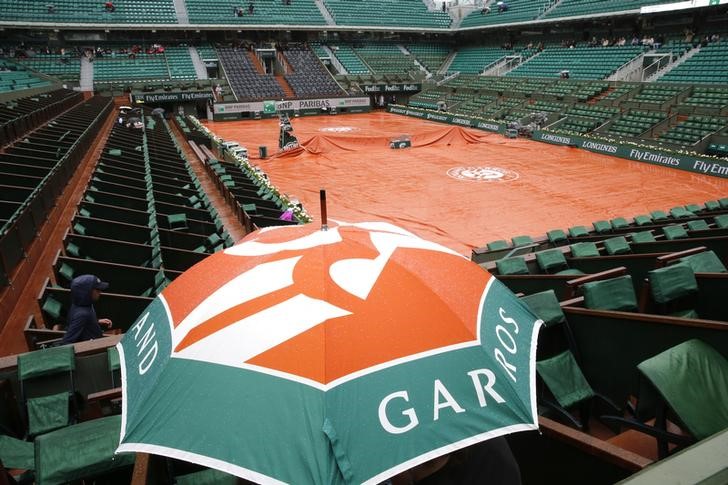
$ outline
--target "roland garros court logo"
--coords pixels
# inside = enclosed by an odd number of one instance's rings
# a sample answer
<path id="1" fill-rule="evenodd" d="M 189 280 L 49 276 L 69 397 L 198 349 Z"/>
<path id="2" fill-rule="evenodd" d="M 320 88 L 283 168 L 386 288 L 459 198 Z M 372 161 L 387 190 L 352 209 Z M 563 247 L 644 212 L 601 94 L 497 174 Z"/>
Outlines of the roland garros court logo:
<path id="1" fill-rule="evenodd" d="M 318 130 L 322 132 L 333 133 L 351 133 L 355 132 L 360 131 L 360 128 L 349 126 L 339 126 L 337 127 L 327 127 L 321 128 Z"/>
<path id="2" fill-rule="evenodd" d="M 470 166 L 468 167 L 455 167 L 448 170 L 446 175 L 458 180 L 473 182 L 505 182 L 514 180 L 519 178 L 519 174 L 513 171 L 497 167 L 484 167 Z"/>

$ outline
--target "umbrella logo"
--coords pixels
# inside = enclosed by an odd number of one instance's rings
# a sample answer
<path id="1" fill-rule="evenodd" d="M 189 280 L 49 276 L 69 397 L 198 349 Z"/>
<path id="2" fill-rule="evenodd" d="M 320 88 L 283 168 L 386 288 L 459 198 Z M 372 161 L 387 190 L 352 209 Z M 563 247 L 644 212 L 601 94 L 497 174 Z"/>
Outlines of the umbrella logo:
<path id="1" fill-rule="evenodd" d="M 201 271 L 183 275 L 164 294 L 176 325 L 172 333 L 173 357 L 197 360 L 282 374 L 318 387 L 331 385 L 377 369 L 382 365 L 410 355 L 473 341 L 476 337 L 479 302 L 489 276 L 453 251 L 386 223 L 341 224 L 327 231 L 307 231 L 301 238 L 278 240 L 279 229 L 261 231 L 257 238 L 228 249 L 221 255 L 209 258 L 210 263 L 237 268 L 234 277 L 207 294 L 191 296 L 188 285 Z M 425 312 L 415 307 L 434 297 L 430 289 L 443 275 L 428 273 L 427 265 L 442 266 L 442 260 L 448 261 L 446 266 L 479 283 L 473 286 L 478 294 L 468 295 L 471 305 L 459 308 L 446 301 L 429 301 Z M 319 338 L 329 329 L 350 336 L 353 342 L 341 341 L 341 354 L 331 358 L 331 362 L 320 360 Z M 421 261 L 423 275 L 401 269 L 403 260 Z M 468 326 L 437 329 L 439 320 L 454 317 Z M 433 335 L 418 335 L 423 321 L 432 323 Z M 361 352 L 361 340 L 370 341 L 376 348 L 369 352 Z M 391 337 L 402 339 L 394 344 L 384 344 Z M 205 274 L 206 279 L 217 279 L 216 272 Z M 195 306 L 188 312 L 184 309 L 192 300 Z M 301 357 L 299 362 L 290 359 L 292 353 Z M 453 299 L 464 297 L 452 294 Z"/>

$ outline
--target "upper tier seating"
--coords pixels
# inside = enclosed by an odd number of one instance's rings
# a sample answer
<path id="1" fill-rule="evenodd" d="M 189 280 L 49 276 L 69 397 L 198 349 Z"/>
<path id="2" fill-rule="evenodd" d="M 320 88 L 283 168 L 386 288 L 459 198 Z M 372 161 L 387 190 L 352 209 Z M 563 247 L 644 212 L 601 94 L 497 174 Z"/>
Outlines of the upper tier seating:
<path id="1" fill-rule="evenodd" d="M 631 10 L 636 10 L 643 6 L 668 3 L 673 3 L 679 0 L 579 0 L 562 0 L 554 9 L 546 14 L 543 18 L 567 17 L 589 15 L 611 12 Z"/>
<path id="2" fill-rule="evenodd" d="M 283 99 L 286 95 L 280 85 L 273 76 L 259 73 L 255 68 L 250 58 L 248 56 L 250 52 L 244 49 L 226 48 L 219 48 L 218 53 L 231 87 L 239 100 Z"/>
<path id="3" fill-rule="evenodd" d="M 557 47 L 549 47 L 505 75 L 507 76 L 538 77 L 558 78 L 563 70 L 568 70 L 570 79 L 604 79 L 624 64 L 642 52 L 642 47 L 636 46 L 625 46 L 623 47 L 577 47 L 573 48 Z"/>
<path id="4" fill-rule="evenodd" d="M 450 52 L 450 48 L 446 44 L 432 43 L 420 43 L 416 44 L 407 44 L 406 47 L 417 59 L 426 68 L 432 72 L 436 72 L 446 59 Z"/>
<path id="5" fill-rule="evenodd" d="M 421 0 L 324 0 L 324 3 L 337 25 L 387 26 L 408 27 L 441 28 L 446 29 L 450 26 L 451 20 L 448 14 L 440 11 L 430 12 Z M 293 0 L 294 4 L 299 0 Z"/>
<path id="6" fill-rule="evenodd" d="M 170 75 L 166 60 L 163 55 L 146 57 L 139 57 L 135 59 L 124 58 L 118 59 L 105 58 L 97 59 L 93 62 L 94 70 L 94 81 L 99 82 L 122 79 L 127 80 L 144 80 L 148 81 L 169 79 Z"/>
<path id="7" fill-rule="evenodd" d="M 724 40 L 703 47 L 693 56 L 667 73 L 659 79 L 662 82 L 699 83 L 710 83 L 714 84 L 723 83 L 728 83 L 728 41 Z"/>
<path id="8" fill-rule="evenodd" d="M 701 108 L 710 109 L 721 109 L 728 106 L 728 88 L 704 87 L 696 87 L 693 91 L 692 95 L 686 99 L 680 104 L 683 106 L 688 106 L 697 109 Z"/>
<path id="9" fill-rule="evenodd" d="M 64 80 L 78 80 L 80 76 L 80 58 L 74 54 L 46 54 L 39 52 L 31 52 L 28 57 L 18 59 L 19 63 L 33 70 Z"/>
<path id="10" fill-rule="evenodd" d="M 308 48 L 297 46 L 284 51 L 284 55 L 293 69 L 293 72 L 285 75 L 285 79 L 298 97 L 309 97 L 335 95 L 340 95 L 345 94 L 332 77 L 328 71 L 318 59 L 316 55 Z"/>
<path id="11" fill-rule="evenodd" d="M 112 13 L 105 9 L 103 1 L 93 0 L 24 0 L 19 2 L 10 0 L 0 0 L 0 21 L 48 22 L 53 23 L 65 22 L 82 23 L 177 23 L 173 0 L 113 0 L 115 9 Z"/>
<path id="12" fill-rule="evenodd" d="M 170 77 L 172 79 L 193 80 L 197 78 L 196 72 L 190 56 L 189 49 L 188 47 L 167 47 L 165 50 L 165 56 L 168 64 Z"/>
<path id="13" fill-rule="evenodd" d="M 484 13 L 480 10 L 475 10 L 463 19 L 460 27 L 473 27 L 487 25 L 503 24 L 517 22 L 523 22 L 535 20 L 548 6 L 550 2 L 547 0 L 506 0 L 507 10 L 501 12 L 495 2 L 490 3 L 490 13 Z"/>
<path id="14" fill-rule="evenodd" d="M 186 0 L 187 9 L 190 22 L 208 24 L 255 24 L 276 25 L 280 24 L 289 25 L 295 24 L 316 25 L 326 25 L 325 21 L 313 0 L 293 0 L 288 6 L 280 0 L 256 0 L 252 2 L 243 1 L 233 2 L 222 0 Z M 248 8 L 250 4 L 255 6 L 251 15 Z M 236 8 L 242 8 L 242 15 L 236 14 Z"/>

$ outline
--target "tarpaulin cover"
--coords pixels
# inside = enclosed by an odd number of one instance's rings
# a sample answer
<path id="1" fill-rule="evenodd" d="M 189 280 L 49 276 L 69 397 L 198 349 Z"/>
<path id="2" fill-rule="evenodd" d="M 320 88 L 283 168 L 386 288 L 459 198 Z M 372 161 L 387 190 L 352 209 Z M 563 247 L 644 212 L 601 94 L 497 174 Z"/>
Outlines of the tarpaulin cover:
<path id="1" fill-rule="evenodd" d="M 598 154 L 565 146 L 557 146 L 524 139 L 507 139 L 500 135 L 385 113 L 292 118 L 291 123 L 304 148 L 267 159 L 252 158 L 251 163 L 261 167 L 284 193 L 297 196 L 314 219 L 319 219 L 319 189 L 327 189 L 329 217 L 341 220 L 387 220 L 464 254 L 493 240 L 510 238 L 518 234 L 541 236 L 551 229 L 590 224 L 594 221 L 622 217 L 723 197 L 728 191 L 728 180 Z M 278 146 L 278 119 L 271 120 L 210 122 L 206 125 L 225 140 L 238 142 L 250 149 L 261 145 Z M 389 149 L 388 141 L 405 135 L 409 137 L 413 148 Z M 499 169 L 488 173 L 484 168 Z"/>

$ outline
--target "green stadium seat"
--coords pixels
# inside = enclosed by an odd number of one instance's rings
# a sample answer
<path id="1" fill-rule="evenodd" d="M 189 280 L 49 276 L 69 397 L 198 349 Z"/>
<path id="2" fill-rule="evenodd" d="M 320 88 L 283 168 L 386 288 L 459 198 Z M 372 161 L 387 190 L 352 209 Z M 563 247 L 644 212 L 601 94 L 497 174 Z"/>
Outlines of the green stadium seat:
<path id="1" fill-rule="evenodd" d="M 616 229 L 623 229 L 629 227 L 629 223 L 627 222 L 625 218 L 619 217 L 618 218 L 612 219 L 610 222 L 613 228 Z"/>
<path id="2" fill-rule="evenodd" d="M 622 311 L 634 312 L 638 310 L 638 305 L 631 276 L 629 275 L 619 276 L 619 277 L 585 283 L 581 287 L 584 297 L 584 303 L 586 308 L 603 310 Z"/>
<path id="3" fill-rule="evenodd" d="M 601 256 L 596 245 L 594 242 L 581 242 L 570 245 L 571 253 L 572 257 L 592 257 Z"/>
<path id="4" fill-rule="evenodd" d="M 565 232 L 560 229 L 556 229 L 547 232 L 547 237 L 550 243 L 554 244 L 558 244 L 567 241 L 567 237 Z"/>
<path id="5" fill-rule="evenodd" d="M 632 252 L 629 244 L 624 236 L 619 236 L 603 240 L 604 247 L 608 255 L 626 254 Z"/>
<path id="6" fill-rule="evenodd" d="M 662 229 L 663 233 L 668 240 L 681 239 L 689 237 L 684 227 L 680 225 L 672 225 L 670 226 L 664 226 Z"/>
<path id="7" fill-rule="evenodd" d="M 520 247 L 529 245 L 533 244 L 533 241 L 531 237 L 526 235 L 521 235 L 523 236 L 516 236 L 512 238 L 512 241 L 513 247 Z"/>
<path id="8" fill-rule="evenodd" d="M 589 232 L 585 226 L 575 226 L 568 229 L 570 237 L 580 237 L 585 236 L 589 234 Z"/>
<path id="9" fill-rule="evenodd" d="M 692 231 L 705 230 L 709 229 L 709 226 L 706 221 L 702 219 L 697 219 L 699 220 L 693 220 L 686 223 L 688 230 Z"/>
<path id="10" fill-rule="evenodd" d="M 695 273 L 723 273 L 727 272 L 726 268 L 716 254 L 712 251 L 704 251 L 697 254 L 685 257 L 680 259 L 680 262 L 683 262 L 689 265 Z"/>
<path id="11" fill-rule="evenodd" d="M 496 261 L 496 267 L 500 275 L 521 275 L 530 274 L 526 263 L 523 257 L 512 257 L 501 259 Z"/>
<path id="12" fill-rule="evenodd" d="M 611 224 L 607 221 L 605 220 L 601 220 L 599 221 L 593 222 L 593 224 L 595 231 L 599 234 L 603 234 L 611 232 L 612 228 Z"/>
<path id="13" fill-rule="evenodd" d="M 653 221 L 651 217 L 646 215 L 638 215 L 634 217 L 634 219 L 635 225 L 640 226 L 648 225 L 652 224 Z"/>
<path id="14" fill-rule="evenodd" d="M 489 251 L 495 251 L 508 249 L 510 247 L 508 243 L 504 240 L 499 240 L 491 242 L 490 242 L 486 244 L 486 246 Z"/>

